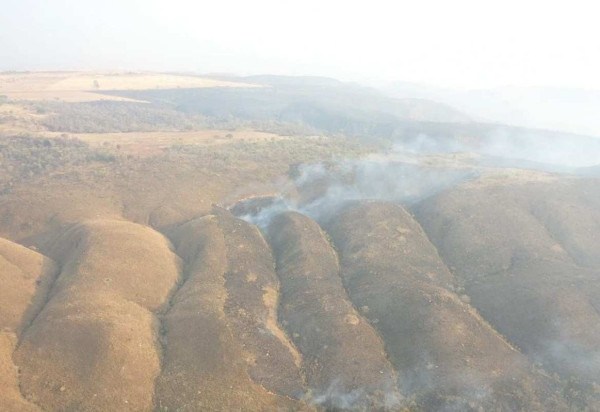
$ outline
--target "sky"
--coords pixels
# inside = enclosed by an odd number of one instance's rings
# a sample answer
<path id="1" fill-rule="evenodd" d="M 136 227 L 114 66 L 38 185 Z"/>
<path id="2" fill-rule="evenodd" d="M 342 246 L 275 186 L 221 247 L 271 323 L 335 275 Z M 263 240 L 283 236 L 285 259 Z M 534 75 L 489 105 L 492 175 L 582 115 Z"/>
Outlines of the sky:
<path id="1" fill-rule="evenodd" d="M 0 70 L 134 70 L 189 71 L 204 73 L 317 75 L 333 77 L 344 80 L 378 82 L 405 81 L 457 88 L 473 88 L 507 86 L 548 86 L 593 89 L 600 89 L 600 11 L 593 1 L 471 0 L 354 1 L 218 0 L 210 1 L 152 0 L 0 0 Z"/>

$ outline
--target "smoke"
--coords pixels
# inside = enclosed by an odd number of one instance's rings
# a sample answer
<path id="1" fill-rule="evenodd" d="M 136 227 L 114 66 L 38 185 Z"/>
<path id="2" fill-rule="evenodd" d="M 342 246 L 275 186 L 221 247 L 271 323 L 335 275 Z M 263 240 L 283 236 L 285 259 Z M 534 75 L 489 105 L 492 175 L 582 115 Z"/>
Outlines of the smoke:
<path id="1" fill-rule="evenodd" d="M 519 160 L 530 163 L 530 167 L 554 170 L 556 171 L 592 166 L 600 163 L 600 139 L 586 138 L 578 138 L 567 135 L 548 136 L 527 134 L 511 134 L 505 131 L 500 130 L 493 133 L 480 151 L 482 154 L 507 159 Z"/>
<path id="2" fill-rule="evenodd" d="M 484 139 L 472 140 L 451 139 L 447 141 L 421 133 L 413 139 L 394 144 L 387 150 L 357 159 L 348 159 L 297 165 L 290 170 L 291 180 L 281 186 L 279 192 L 274 196 L 247 199 L 236 206 L 238 216 L 265 229 L 276 215 L 289 210 L 300 212 L 323 224 L 336 215 L 347 203 L 365 200 L 383 200 L 410 206 L 436 194 L 489 172 L 504 168 L 519 168 L 556 173 L 575 173 L 579 167 L 587 167 L 600 163 L 600 141 L 561 138 L 555 134 L 546 140 L 538 135 L 512 134 L 499 129 Z M 450 388 L 436 379 L 436 370 L 430 368 L 425 357 L 420 367 L 408 373 L 400 381 L 402 394 L 409 394 L 420 404 L 431 405 L 430 410 L 444 410 L 448 411 L 490 409 L 499 405 L 510 405 L 539 397 L 526 385 L 518 388 L 520 376 L 506 376 L 496 384 L 466 368 L 456 370 L 451 375 L 456 387 Z M 600 352 L 585 348 L 566 337 L 548 343 L 540 359 L 555 360 L 557 364 L 569 364 L 575 375 L 595 380 L 600 370 Z M 328 408 L 349 410 L 360 408 L 369 392 L 365 389 L 345 390 L 337 381 L 312 396 L 314 405 Z M 572 398 L 577 401 L 590 390 L 571 384 Z M 389 394 L 390 405 L 409 405 L 412 399 L 396 398 Z M 523 399 L 513 398 L 514 393 L 523 395 Z M 532 406 L 524 403 L 521 409 Z M 516 364 L 514 370 L 522 367 Z"/>
<path id="3" fill-rule="evenodd" d="M 266 205 L 239 216 L 262 227 L 266 226 L 274 215 L 286 210 L 299 211 L 319 221 L 326 220 L 348 202 L 362 200 L 384 200 L 410 205 L 467 180 L 474 179 L 482 172 L 506 168 L 516 168 L 545 172 L 595 175 L 600 164 L 600 139 L 550 132 L 502 127 L 497 127 L 481 131 L 468 129 L 450 134 L 418 133 L 411 138 L 394 142 L 387 150 L 358 159 L 345 159 L 323 163 L 303 164 L 295 167 L 291 174 L 292 182 L 281 186 L 278 194 Z"/>
<path id="4" fill-rule="evenodd" d="M 472 134 L 466 131 L 458 135 L 428 134 L 418 134 L 412 138 L 397 142 L 393 146 L 395 151 L 422 155 L 443 154 L 462 152 L 474 153 L 480 156 L 479 165 L 523 168 L 554 172 L 574 172 L 578 169 L 600 165 L 600 138 L 595 138 L 562 133 L 510 128 L 500 126 L 486 131 Z"/>
<path id="5" fill-rule="evenodd" d="M 236 208 L 231 209 L 232 212 L 240 218 L 248 222 L 256 225 L 264 230 L 275 216 L 286 211 L 293 210 L 298 210 L 293 203 L 292 203 L 285 198 L 280 196 L 268 198 L 266 203 L 263 198 L 260 198 L 266 206 L 258 207 L 253 207 L 255 202 L 257 202 L 259 198 L 249 198 L 238 203 Z M 251 210 L 246 210 L 241 213 L 236 213 L 236 209 L 246 209 L 246 207 Z"/>
<path id="6" fill-rule="evenodd" d="M 584 376 L 589 379 L 596 380 L 600 377 L 600 350 L 592 350 L 588 347 L 583 346 L 580 342 L 567 338 L 561 338 L 563 339 L 553 340 L 547 343 L 543 355 L 543 359 L 550 359 L 558 364 L 567 365 L 572 372 L 579 376 Z"/>
<path id="7" fill-rule="evenodd" d="M 541 364 L 548 363 L 548 367 L 555 370 L 561 370 L 567 374 L 585 378 L 587 380 L 600 382 L 600 348 L 589 341 L 594 342 L 600 335 L 595 330 L 590 334 L 587 335 L 573 326 L 573 321 L 569 319 L 553 319 L 552 322 L 557 335 L 551 339 L 547 340 L 539 352 L 534 355 Z M 595 307 L 591 307 L 595 312 Z"/>
<path id="8" fill-rule="evenodd" d="M 410 401 L 403 398 L 396 389 L 396 382 L 387 382 L 380 390 L 369 390 L 365 388 L 359 388 L 348 390 L 340 380 L 334 380 L 325 389 L 314 392 L 311 397 L 311 403 L 318 407 L 322 407 L 328 410 L 396 410 Z"/>
<path id="9" fill-rule="evenodd" d="M 469 168 L 454 169 L 443 167 L 426 167 L 401 161 L 397 153 L 392 152 L 387 154 L 374 154 L 361 159 L 344 160 L 327 163 L 301 164 L 293 172 L 293 191 L 288 187 L 283 187 L 280 194 L 271 198 L 265 207 L 254 207 L 259 198 L 246 200 L 246 207 L 237 208 L 245 211 L 238 216 L 261 227 L 266 227 L 274 216 L 286 210 L 298 211 L 318 221 L 326 221 L 349 202 L 361 200 L 382 200 L 402 203 L 409 205 L 457 184 L 478 176 L 477 172 Z M 259 200 L 264 204 L 264 197 Z"/>
<path id="10" fill-rule="evenodd" d="M 336 380 L 329 385 L 326 389 L 319 393 L 316 393 L 313 398 L 313 403 L 318 406 L 323 406 L 332 409 L 351 410 L 356 409 L 358 403 L 364 396 L 364 390 L 360 388 L 349 391 L 344 390 L 343 386 Z"/>

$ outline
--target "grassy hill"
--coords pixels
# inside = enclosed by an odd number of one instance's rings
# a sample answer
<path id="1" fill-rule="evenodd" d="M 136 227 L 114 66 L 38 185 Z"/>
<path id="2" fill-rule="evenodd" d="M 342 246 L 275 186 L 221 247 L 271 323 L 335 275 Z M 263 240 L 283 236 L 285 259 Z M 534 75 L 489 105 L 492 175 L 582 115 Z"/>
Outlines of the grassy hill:
<path id="1" fill-rule="evenodd" d="M 4 101 L 0 109 L 0 410 L 30 411 L 315 410 L 546 411 L 598 410 L 600 376 L 599 349 L 600 185 L 596 173 L 598 142 L 585 136 L 473 122 L 453 109 L 427 101 L 389 99 L 363 87 L 328 79 L 267 76 L 210 79 L 212 87 L 173 88 L 166 77 L 158 90 L 132 75 L 131 84 L 105 82 L 101 94 L 147 101 Z"/>

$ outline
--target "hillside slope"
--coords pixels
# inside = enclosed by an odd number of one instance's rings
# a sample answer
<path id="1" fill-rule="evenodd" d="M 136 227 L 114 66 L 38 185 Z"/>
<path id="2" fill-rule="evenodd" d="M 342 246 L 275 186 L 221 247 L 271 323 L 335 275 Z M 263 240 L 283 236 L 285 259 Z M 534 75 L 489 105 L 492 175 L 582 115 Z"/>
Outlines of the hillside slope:
<path id="1" fill-rule="evenodd" d="M 0 406 L 4 409 L 17 412 L 22 411 L 39 411 L 36 405 L 28 401 L 22 396 L 19 385 L 18 369 L 11 358 L 24 329 L 28 327 L 44 304 L 44 300 L 50 286 L 58 273 L 58 268 L 52 260 L 20 245 L 0 238 L 0 304 Z"/>
<path id="2" fill-rule="evenodd" d="M 223 230 L 220 224 L 232 218 L 221 212 L 221 216 L 210 215 L 189 222 L 175 229 L 172 235 L 178 253 L 185 262 L 183 283 L 173 296 L 170 307 L 164 317 L 165 346 L 163 368 L 156 385 L 156 405 L 167 410 L 270 410 L 280 407 L 297 409 L 302 406 L 290 397 L 277 394 L 279 388 L 287 395 L 301 395 L 302 387 L 296 367 L 286 347 L 272 338 L 256 336 L 252 328 L 268 328 L 273 321 L 263 295 L 269 286 L 258 280 L 259 272 L 237 273 L 244 285 L 254 289 L 255 293 L 240 301 L 233 301 L 235 292 L 227 278 L 232 275 L 229 271 L 235 257 L 228 248 L 226 239 L 230 233 Z M 239 248 L 251 246 L 245 240 Z M 290 393 L 299 389 L 301 393 Z"/>
<path id="3" fill-rule="evenodd" d="M 598 308 L 600 242 L 598 238 L 600 196 L 597 180 L 572 179 L 516 182 L 509 179 L 487 179 L 463 186 L 425 201 L 416 210 L 427 232 L 477 308 L 487 320 L 532 359 L 567 378 L 573 376 L 585 382 L 598 382 L 600 375 L 598 349 L 600 342 L 599 329 L 594 326 L 600 323 Z"/>
<path id="4" fill-rule="evenodd" d="M 330 232 L 341 254 L 342 276 L 353 302 L 382 334 L 390 357 L 399 372 L 399 384 L 406 390 L 423 396 L 426 409 L 454 408 L 465 409 L 474 400 L 487 409 L 511 410 L 515 409 L 540 410 L 550 407 L 544 405 L 552 384 L 542 375 L 536 373 L 525 358 L 507 342 L 469 305 L 454 292 L 456 282 L 425 235 L 418 223 L 400 206 L 378 202 L 351 205 L 335 219 L 330 227 Z"/>
<path id="5" fill-rule="evenodd" d="M 279 318 L 303 355 L 306 377 L 318 404 L 332 408 L 357 407 L 370 409 L 396 406 L 400 400 L 396 387 L 397 376 L 387 357 L 382 340 L 366 319 L 354 308 L 342 284 L 337 254 L 329 242 L 328 237 L 312 219 L 298 213 L 288 212 L 277 217 L 269 229 L 271 243 L 275 253 L 277 271 L 281 284 L 281 300 L 279 308 Z"/>
<path id="6" fill-rule="evenodd" d="M 370 410 L 393 411 L 583 411 L 600 409 L 600 299 L 600 183 L 595 175 L 600 143 L 588 137 L 488 124 L 410 120 L 420 103 L 385 100 L 362 88 L 326 79 L 265 77 L 251 79 L 264 88 L 130 91 L 152 96 L 152 103 L 110 102 L 73 103 L 40 102 L 0 104 L 0 126 L 30 127 L 26 133 L 0 131 L 0 238 L 0 410 L 33 411 L 223 411 Z M 428 101 L 424 117 L 441 114 Z M 195 104 L 212 113 L 197 114 Z"/>
<path id="7" fill-rule="evenodd" d="M 155 314 L 164 306 L 179 276 L 178 258 L 171 252 L 169 243 L 159 234 L 148 228 L 124 221 L 96 220 L 79 224 L 67 230 L 48 245 L 48 252 L 61 264 L 61 272 L 51 290 L 44 308 L 24 334 L 14 358 L 21 371 L 21 387 L 27 398 L 46 409 L 56 410 L 148 410 L 152 408 L 154 382 L 161 369 L 160 328 Z"/>

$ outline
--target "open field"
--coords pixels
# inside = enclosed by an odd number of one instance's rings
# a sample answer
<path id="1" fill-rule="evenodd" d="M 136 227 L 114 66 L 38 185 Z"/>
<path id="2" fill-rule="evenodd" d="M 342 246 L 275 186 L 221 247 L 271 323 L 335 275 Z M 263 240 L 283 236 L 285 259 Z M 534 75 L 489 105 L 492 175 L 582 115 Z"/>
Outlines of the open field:
<path id="1" fill-rule="evenodd" d="M 123 153 L 141 156 L 146 156 L 158 154 L 174 145 L 189 145 L 204 146 L 221 145 L 241 141 L 260 142 L 280 140 L 287 138 L 276 134 L 249 130 L 229 130 L 210 129 L 187 132 L 143 132 L 121 133 L 78 133 L 72 136 L 95 147 L 117 147 Z"/>
<path id="2" fill-rule="evenodd" d="M 46 73 L 0 73 L 0 94 L 15 100 L 57 100 L 69 102 L 100 101 L 104 100 L 119 101 L 137 101 L 132 99 L 102 94 L 102 91 L 113 90 L 135 90 L 158 89 L 222 87 L 257 87 L 250 84 L 240 83 L 188 76 L 146 73 L 107 73 L 67 72 L 50 72 Z"/>

